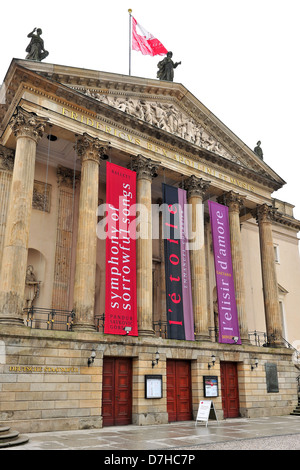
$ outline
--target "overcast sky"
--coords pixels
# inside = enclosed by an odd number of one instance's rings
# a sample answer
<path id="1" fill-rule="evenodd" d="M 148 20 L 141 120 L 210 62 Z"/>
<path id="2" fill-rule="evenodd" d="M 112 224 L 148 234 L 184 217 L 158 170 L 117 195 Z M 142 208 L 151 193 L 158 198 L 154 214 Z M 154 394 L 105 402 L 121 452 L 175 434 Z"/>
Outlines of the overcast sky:
<path id="1" fill-rule="evenodd" d="M 300 53 L 300 0 L 125 0 L 91 0 L 87 2 L 75 0 L 52 0 L 48 2 L 15 0 L 2 5 L 0 36 L 1 45 L 0 82 L 2 82 L 12 58 L 26 58 L 25 50 L 29 42 L 27 35 L 35 27 L 42 28 L 45 47 L 50 53 L 45 62 L 124 74 L 129 74 L 129 7 L 133 10 L 133 15 L 142 26 L 160 40 L 167 49 L 173 52 L 173 60 L 183 62 L 175 71 L 175 81 L 181 83 L 194 95 L 252 150 L 261 139 L 265 162 L 288 183 L 272 196 L 295 205 L 294 216 L 300 220 L 299 171 L 300 151 L 298 146 L 300 97 Z M 156 79 L 157 64 L 161 57 L 149 57 L 133 50 L 131 75 Z"/>

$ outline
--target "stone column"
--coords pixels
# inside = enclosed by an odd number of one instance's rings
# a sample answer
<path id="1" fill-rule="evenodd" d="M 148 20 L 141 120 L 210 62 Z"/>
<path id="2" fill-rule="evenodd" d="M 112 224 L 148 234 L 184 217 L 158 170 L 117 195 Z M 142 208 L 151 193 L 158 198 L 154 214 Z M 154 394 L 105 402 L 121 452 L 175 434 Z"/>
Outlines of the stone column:
<path id="1" fill-rule="evenodd" d="M 158 165 L 154 162 L 140 155 L 132 157 L 132 169 L 137 172 L 137 203 L 140 207 L 138 221 L 139 219 L 139 234 L 136 242 L 137 264 L 137 310 L 139 331 L 139 335 L 153 335 L 153 301 L 152 262 L 152 218 L 151 195 L 151 188 L 152 178 L 157 175 L 157 171 Z"/>
<path id="2" fill-rule="evenodd" d="M 37 144 L 43 135 L 47 120 L 39 117 L 34 113 L 28 112 L 19 107 L 16 114 L 11 120 L 10 125 L 16 138 L 16 147 L 15 158 L 7 217 L 0 283 L 0 323 L 23 325 L 24 294 L 28 253 L 28 244 L 32 203 L 34 181 L 36 150 Z"/>
<path id="3" fill-rule="evenodd" d="M 283 332 L 282 320 L 280 315 L 277 278 L 272 230 L 272 220 L 274 209 L 266 204 L 263 204 L 257 208 L 256 214 L 259 230 L 261 257 L 261 263 L 265 311 L 266 323 L 268 342 L 273 346 L 283 346 L 282 336 Z"/>
<path id="4" fill-rule="evenodd" d="M 192 232 L 196 234 L 197 240 L 194 249 L 190 250 L 190 256 L 191 276 L 192 288 L 193 306 L 195 329 L 195 336 L 196 340 L 209 340 L 209 324 L 207 300 L 206 260 L 205 257 L 204 230 L 204 218 L 203 197 L 211 182 L 192 176 L 184 181 L 184 186 L 187 191 L 187 199 L 188 203 L 191 207 L 192 218 L 191 223 Z"/>
<path id="5" fill-rule="evenodd" d="M 0 227 L 0 271 L 1 273 L 2 259 L 2 255 L 4 246 L 4 242 L 6 225 L 7 215 L 9 200 L 11 185 L 12 176 L 14 164 L 14 160 L 15 152 L 0 145 L 0 202 L 1 200 L 0 209 L 0 221 L 1 219 Z"/>
<path id="6" fill-rule="evenodd" d="M 243 255 L 241 234 L 240 225 L 240 210 L 244 203 L 244 198 L 232 191 L 231 191 L 221 197 L 224 202 L 229 208 L 229 222 L 230 230 L 231 250 L 233 270 L 234 281 L 236 302 L 238 314 L 239 326 L 242 343 L 249 343 L 248 326 L 245 305 L 245 285 L 244 276 Z"/>
<path id="7" fill-rule="evenodd" d="M 74 309 L 75 315 L 73 329 L 75 331 L 95 331 L 94 312 L 96 265 L 97 235 L 96 232 L 99 183 L 99 171 L 100 159 L 107 150 L 108 144 L 90 136 L 85 133 L 82 138 L 77 142 L 77 152 L 81 159 L 82 164 L 81 173 L 78 228 L 74 291 Z"/>

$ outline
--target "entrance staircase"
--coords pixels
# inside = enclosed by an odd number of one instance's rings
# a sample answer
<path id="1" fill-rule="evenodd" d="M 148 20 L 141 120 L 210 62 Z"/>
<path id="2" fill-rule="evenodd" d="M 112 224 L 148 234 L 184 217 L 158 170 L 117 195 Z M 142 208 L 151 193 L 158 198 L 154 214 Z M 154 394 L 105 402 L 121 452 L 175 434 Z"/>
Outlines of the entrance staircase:
<path id="1" fill-rule="evenodd" d="M 11 431 L 9 427 L 0 427 L 0 449 L 2 448 L 16 446 L 29 442 L 29 438 L 25 436 L 21 436 L 17 431 L 12 430 Z"/>
<path id="2" fill-rule="evenodd" d="M 300 416 L 300 396 L 298 396 L 298 404 L 294 410 L 289 414 L 296 416 Z"/>

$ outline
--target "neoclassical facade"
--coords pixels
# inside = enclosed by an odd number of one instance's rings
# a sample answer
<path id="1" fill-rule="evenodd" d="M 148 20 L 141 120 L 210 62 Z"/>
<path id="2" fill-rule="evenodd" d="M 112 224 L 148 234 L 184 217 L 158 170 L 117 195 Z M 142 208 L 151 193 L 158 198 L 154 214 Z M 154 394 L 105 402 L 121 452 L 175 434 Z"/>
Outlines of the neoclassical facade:
<path id="1" fill-rule="evenodd" d="M 300 342 L 298 313 L 300 270 L 297 234 L 300 224 L 293 216 L 293 206 L 274 198 L 273 193 L 286 184 L 265 162 L 239 139 L 182 85 L 173 83 L 22 60 L 13 60 L 4 81 L 5 99 L 0 108 L 0 261 L 0 423 L 10 423 L 27 432 L 134 424 L 158 424 L 195 418 L 200 400 L 212 398 L 220 418 L 265 416 L 291 413 L 297 402 L 297 346 Z M 138 336 L 105 334 L 105 241 L 98 230 L 104 215 L 99 209 L 106 201 L 106 165 L 108 161 L 136 172 L 136 202 L 147 209 L 139 214 L 139 229 L 147 235 L 136 240 L 136 289 Z M 186 190 L 192 230 L 203 242 L 189 253 L 195 341 L 174 340 L 167 336 L 166 279 L 161 213 L 152 211 L 162 203 L 162 183 Z M 218 341 L 218 304 L 208 200 L 228 207 L 233 276 L 241 343 L 223 344 Z M 218 385 L 211 396 L 206 388 L 211 380 Z"/>

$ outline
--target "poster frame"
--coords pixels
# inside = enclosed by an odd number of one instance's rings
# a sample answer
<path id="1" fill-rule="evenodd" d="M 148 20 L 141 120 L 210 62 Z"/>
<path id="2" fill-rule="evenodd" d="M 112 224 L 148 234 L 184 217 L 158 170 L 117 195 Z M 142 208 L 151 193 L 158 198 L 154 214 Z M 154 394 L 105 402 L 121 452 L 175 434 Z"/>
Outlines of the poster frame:
<path id="1" fill-rule="evenodd" d="M 215 398 L 219 396 L 219 391 L 218 376 L 206 375 L 207 376 L 203 376 L 203 389 L 204 397 L 207 398 Z M 215 392 L 212 394 L 208 394 L 207 391 L 206 381 L 209 381 L 207 380 L 212 380 L 216 381 L 216 394 Z"/>
<path id="2" fill-rule="evenodd" d="M 156 374 L 157 375 L 150 374 L 152 375 L 145 375 L 145 399 L 159 399 L 163 398 L 163 384 L 162 375 Z M 159 382 L 159 394 L 157 395 L 153 395 L 149 394 L 149 386 L 154 380 Z"/>

